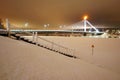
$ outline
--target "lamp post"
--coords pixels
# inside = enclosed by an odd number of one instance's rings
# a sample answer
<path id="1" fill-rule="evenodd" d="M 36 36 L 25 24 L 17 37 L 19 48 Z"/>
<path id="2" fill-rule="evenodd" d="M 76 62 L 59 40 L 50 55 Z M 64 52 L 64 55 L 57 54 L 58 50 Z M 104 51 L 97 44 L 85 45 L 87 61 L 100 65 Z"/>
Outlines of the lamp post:
<path id="1" fill-rule="evenodd" d="M 8 37 L 10 37 L 10 24 L 8 19 L 6 19 L 6 26 L 8 34 Z"/>

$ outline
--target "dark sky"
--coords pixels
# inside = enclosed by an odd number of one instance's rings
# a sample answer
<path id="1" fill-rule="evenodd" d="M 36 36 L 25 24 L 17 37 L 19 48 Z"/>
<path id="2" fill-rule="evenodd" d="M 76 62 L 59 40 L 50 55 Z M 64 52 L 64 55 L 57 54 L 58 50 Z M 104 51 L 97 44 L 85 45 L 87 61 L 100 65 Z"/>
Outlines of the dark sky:
<path id="1" fill-rule="evenodd" d="M 8 18 L 12 21 L 20 22 L 21 21 L 25 22 L 30 22 L 33 24 L 39 25 L 40 24 L 48 24 L 46 23 L 53 24 L 71 24 L 79 21 L 82 20 L 82 16 L 85 14 L 88 14 L 89 16 L 89 21 L 91 21 L 98 24 L 114 24 L 119 25 L 120 23 L 120 0 L 0 0 L 0 18 Z"/>

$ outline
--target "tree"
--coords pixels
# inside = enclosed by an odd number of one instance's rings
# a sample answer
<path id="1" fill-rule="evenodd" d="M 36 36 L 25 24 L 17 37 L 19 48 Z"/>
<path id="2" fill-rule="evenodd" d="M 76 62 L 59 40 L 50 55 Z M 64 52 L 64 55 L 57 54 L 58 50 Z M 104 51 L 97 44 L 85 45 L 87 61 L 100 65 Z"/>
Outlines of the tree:
<path id="1" fill-rule="evenodd" d="M 2 19 L 0 17 L 0 29 L 4 29 L 4 27 Z"/>

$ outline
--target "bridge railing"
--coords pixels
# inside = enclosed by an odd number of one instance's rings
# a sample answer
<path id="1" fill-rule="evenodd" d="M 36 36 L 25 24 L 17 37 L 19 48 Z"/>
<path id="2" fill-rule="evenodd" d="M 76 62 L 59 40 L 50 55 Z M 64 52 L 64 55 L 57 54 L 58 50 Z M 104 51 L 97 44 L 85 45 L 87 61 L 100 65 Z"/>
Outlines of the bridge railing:
<path id="1" fill-rule="evenodd" d="M 75 56 L 75 50 L 73 49 L 71 49 L 62 45 L 60 45 L 60 44 L 49 40 L 42 37 L 38 36 L 37 32 L 32 32 L 34 33 L 27 32 L 23 30 L 23 34 L 24 33 L 28 35 L 30 36 L 22 36 L 25 38 L 29 39 L 31 41 L 36 43 L 37 46 L 38 44 L 44 47 L 49 48 L 56 51 L 56 52 L 60 52 L 74 56 Z"/>

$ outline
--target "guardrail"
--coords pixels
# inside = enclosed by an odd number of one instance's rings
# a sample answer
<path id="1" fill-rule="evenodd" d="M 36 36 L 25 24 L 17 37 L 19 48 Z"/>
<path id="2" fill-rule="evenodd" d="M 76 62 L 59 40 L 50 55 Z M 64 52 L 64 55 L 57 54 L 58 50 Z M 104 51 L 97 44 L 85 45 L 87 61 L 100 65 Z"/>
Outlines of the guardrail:
<path id="1" fill-rule="evenodd" d="M 23 30 L 22 32 L 21 30 L 21 33 L 29 35 L 27 36 L 21 36 L 21 35 L 20 33 L 20 37 L 25 38 L 34 43 L 37 45 L 38 45 L 51 50 L 62 54 L 67 55 L 67 56 L 76 58 L 75 54 L 75 50 L 73 49 L 68 48 L 64 46 L 54 42 L 46 39 L 42 37 L 38 36 L 37 32 L 32 32 L 34 33 L 27 32 Z"/>

